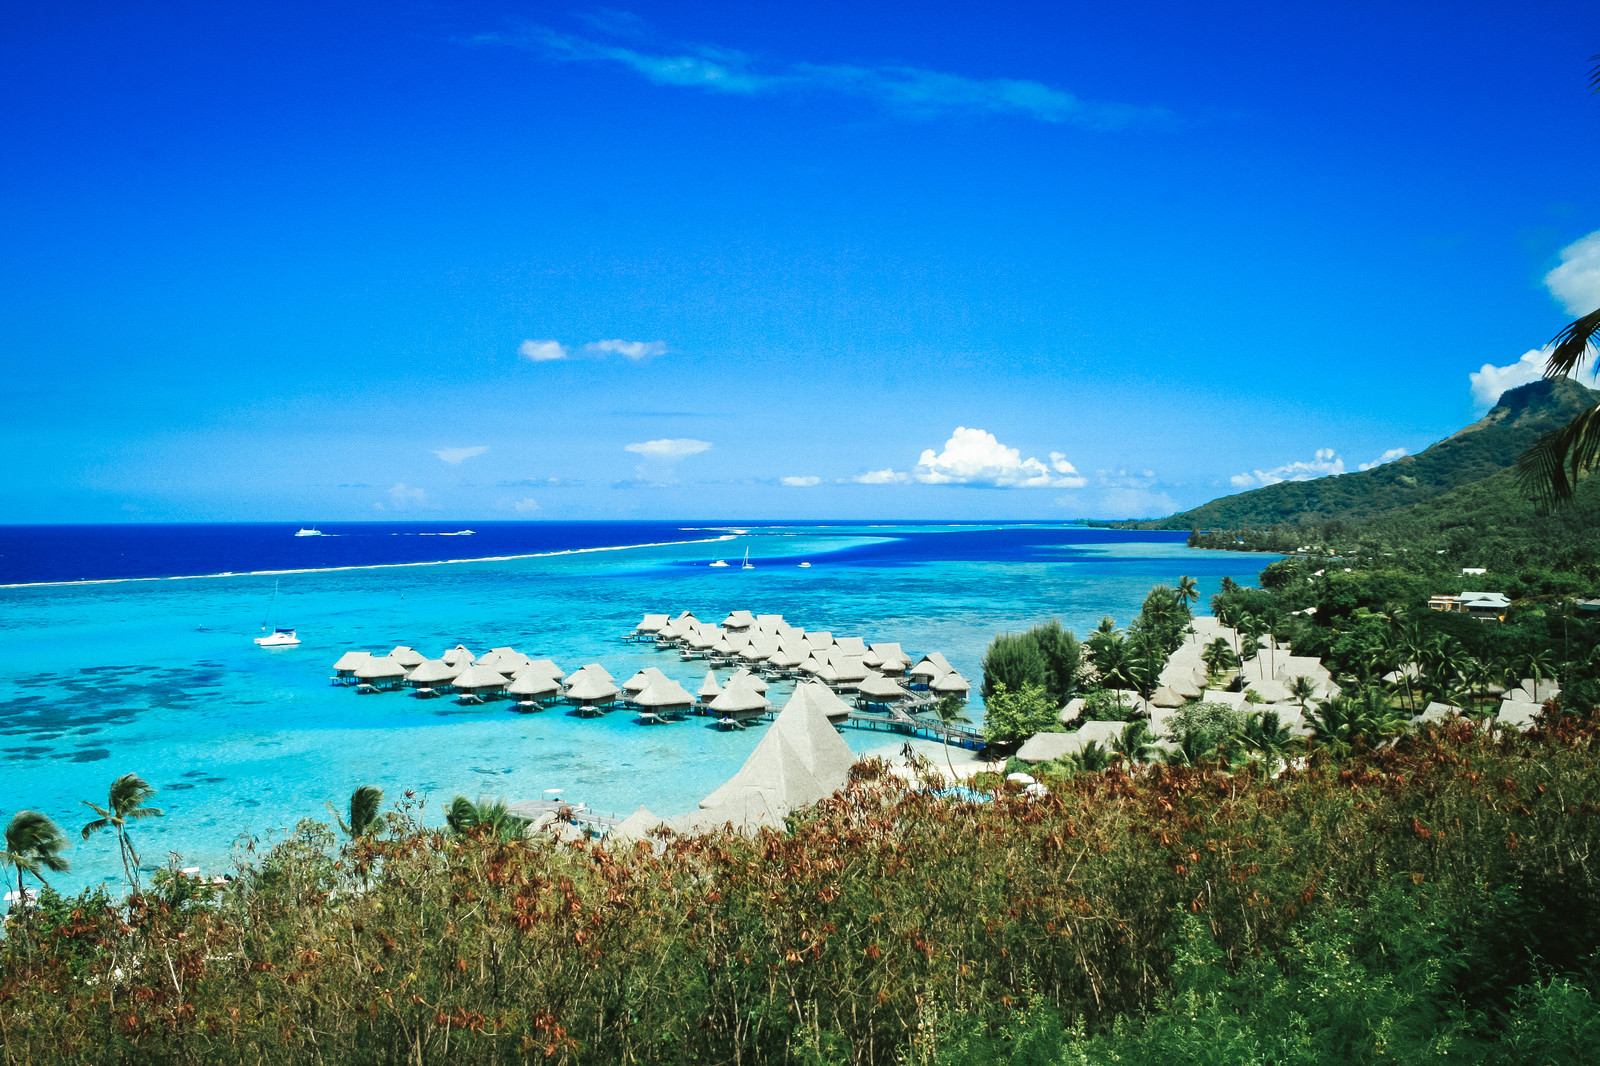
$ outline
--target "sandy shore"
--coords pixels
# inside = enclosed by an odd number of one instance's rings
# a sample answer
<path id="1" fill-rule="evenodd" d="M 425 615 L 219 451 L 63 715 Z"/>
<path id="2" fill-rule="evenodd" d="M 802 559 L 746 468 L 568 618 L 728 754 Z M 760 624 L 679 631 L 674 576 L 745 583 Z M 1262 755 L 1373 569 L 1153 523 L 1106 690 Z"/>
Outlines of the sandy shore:
<path id="1" fill-rule="evenodd" d="M 863 754 L 860 758 L 881 758 L 888 764 L 892 772 L 909 780 L 917 780 L 916 771 L 903 755 L 907 743 L 917 755 L 926 759 L 939 774 L 949 777 L 952 766 L 957 777 L 966 781 L 979 772 L 1003 770 L 1004 762 L 979 759 L 976 752 L 943 744 L 933 740 L 909 739 L 875 748 Z"/>

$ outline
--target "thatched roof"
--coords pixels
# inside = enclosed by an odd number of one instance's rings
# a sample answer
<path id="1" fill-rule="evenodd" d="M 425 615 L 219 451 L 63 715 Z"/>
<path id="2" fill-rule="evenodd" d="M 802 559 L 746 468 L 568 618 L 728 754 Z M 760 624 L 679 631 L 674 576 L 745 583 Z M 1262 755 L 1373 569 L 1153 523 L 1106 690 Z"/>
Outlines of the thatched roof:
<path id="1" fill-rule="evenodd" d="M 935 692 L 964 694 L 970 692 L 971 685 L 963 676 L 953 670 L 933 680 L 929 688 Z"/>
<path id="2" fill-rule="evenodd" d="M 621 685 L 622 689 L 631 693 L 641 692 L 655 680 L 667 680 L 666 675 L 658 668 L 652 666 L 641 670 Z"/>
<path id="3" fill-rule="evenodd" d="M 881 674 L 871 673 L 857 685 L 857 692 L 874 700 L 894 700 L 906 697 L 910 694 L 896 681 Z"/>
<path id="4" fill-rule="evenodd" d="M 765 710 L 771 705 L 763 694 L 752 687 L 730 684 L 708 704 L 711 710 L 724 713 L 747 713 Z"/>
<path id="5" fill-rule="evenodd" d="M 522 668 L 531 672 L 538 672 L 547 676 L 560 680 L 566 676 L 559 666 L 552 661 L 547 659 L 531 661 Z"/>
<path id="6" fill-rule="evenodd" d="M 887 663 L 899 663 L 899 670 L 904 670 L 910 663 L 910 658 L 903 651 L 899 643 L 885 643 L 881 642 L 872 644 L 869 649 L 869 655 L 865 657 L 870 665 L 877 665 L 881 667 Z"/>
<path id="7" fill-rule="evenodd" d="M 475 663 L 465 669 L 452 680 L 452 684 L 458 689 L 504 688 L 509 682 L 508 678 L 491 667 Z"/>
<path id="8" fill-rule="evenodd" d="M 1174 691 L 1171 687 L 1164 685 L 1156 689 L 1151 698 L 1151 703 L 1155 706 L 1165 708 L 1177 708 L 1183 706 L 1186 701 L 1185 697 Z"/>
<path id="9" fill-rule="evenodd" d="M 651 812 L 643 804 L 605 835 L 608 843 L 628 843 L 645 839 L 651 830 L 662 824 L 662 820 Z"/>
<path id="10" fill-rule="evenodd" d="M 1119 722 L 1095 721 L 1086 723 L 1076 731 L 1068 733 L 1038 733 L 1026 740 L 1017 753 L 1017 758 L 1025 762 L 1036 763 L 1060 758 L 1067 754 L 1080 752 L 1091 742 L 1108 749 L 1114 740 L 1118 739 L 1127 723 Z"/>
<path id="11" fill-rule="evenodd" d="M 426 660 L 426 656 L 416 651 L 409 646 L 397 646 L 388 653 L 387 657 L 395 660 L 408 668 L 415 667 Z"/>
<path id="12" fill-rule="evenodd" d="M 476 656 L 463 645 L 458 645 L 446 651 L 440 658 L 445 661 L 454 665 L 466 666 L 472 664 L 475 660 Z"/>
<path id="13" fill-rule="evenodd" d="M 606 676 L 585 670 L 574 675 L 567 688 L 566 695 L 568 699 L 582 703 L 599 702 L 617 698 L 618 690 Z"/>
<path id="14" fill-rule="evenodd" d="M 653 679 L 648 686 L 634 696 L 633 701 L 637 706 L 651 708 L 676 707 L 690 707 L 694 702 L 694 697 L 677 682 L 664 676 Z"/>
<path id="15" fill-rule="evenodd" d="M 839 655 L 851 658 L 863 658 L 867 653 L 868 649 L 863 639 L 858 637 L 837 637 L 834 641 L 835 652 L 833 657 Z"/>
<path id="16" fill-rule="evenodd" d="M 666 613 L 656 614 L 646 613 L 635 628 L 635 633 L 656 633 L 668 622 L 669 617 Z"/>
<path id="17" fill-rule="evenodd" d="M 333 669 L 337 672 L 347 672 L 354 671 L 359 665 L 374 657 L 369 651 L 347 651 L 333 664 Z"/>
<path id="18" fill-rule="evenodd" d="M 741 667 L 731 676 L 724 688 L 741 687 L 747 687 L 759 692 L 764 693 L 768 691 L 768 683 L 758 675 L 753 673 L 746 668 Z"/>
<path id="19" fill-rule="evenodd" d="M 953 668 L 942 654 L 938 652 L 930 652 L 917 664 L 908 671 L 909 676 L 935 678 L 954 671 Z"/>
<path id="20" fill-rule="evenodd" d="M 409 670 L 405 679 L 416 684 L 432 684 L 449 681 L 462 671 L 462 667 L 454 666 L 441 660 L 426 660 Z"/>
<path id="21" fill-rule="evenodd" d="M 747 610 L 734 610 L 721 623 L 723 628 L 728 629 L 740 630 L 747 629 L 755 625 L 756 620 L 753 614 Z"/>
<path id="22" fill-rule="evenodd" d="M 696 693 L 703 698 L 713 698 L 722 691 L 713 671 L 708 669 L 704 680 Z"/>
<path id="23" fill-rule="evenodd" d="M 840 720 L 848 717 L 851 708 L 843 700 L 824 684 L 812 681 L 798 684 L 784 710 L 797 704 L 821 711 L 831 721 Z"/>
<path id="24" fill-rule="evenodd" d="M 560 692 L 560 685 L 555 679 L 538 674 L 523 673 L 512 680 L 506 687 L 507 693 L 517 696 L 529 696 L 552 695 Z"/>
<path id="25" fill-rule="evenodd" d="M 864 680 L 870 675 L 871 671 L 860 658 L 836 655 L 829 659 L 830 670 L 823 675 L 827 680 L 843 684 L 856 684 Z"/>
<path id="26" fill-rule="evenodd" d="M 821 710 L 807 703 L 790 703 L 769 728 L 738 773 L 700 802 L 701 809 L 711 810 L 755 804 L 776 811 L 780 818 L 797 809 L 817 802 L 844 786 L 855 757 Z"/>
<path id="27" fill-rule="evenodd" d="M 597 663 L 589 663 L 579 669 L 578 673 L 597 676 L 609 683 L 614 683 L 615 679 L 604 667 Z"/>
<path id="28" fill-rule="evenodd" d="M 361 680 L 376 680 L 405 677 L 407 670 L 404 665 L 391 658 L 372 656 L 355 668 L 355 676 Z"/>
<path id="29" fill-rule="evenodd" d="M 825 652 L 833 645 L 833 634 L 828 631 L 807 631 L 804 636 L 805 643 L 814 650 Z"/>

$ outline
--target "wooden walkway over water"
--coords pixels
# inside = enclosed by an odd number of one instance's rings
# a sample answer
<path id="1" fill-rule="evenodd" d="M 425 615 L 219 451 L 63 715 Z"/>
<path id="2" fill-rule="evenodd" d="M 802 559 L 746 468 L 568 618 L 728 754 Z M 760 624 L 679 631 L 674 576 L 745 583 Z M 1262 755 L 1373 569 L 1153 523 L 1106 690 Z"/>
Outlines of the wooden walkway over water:
<path id="1" fill-rule="evenodd" d="M 531 800 L 512 803 L 507 806 L 507 811 L 515 817 L 523 818 L 536 823 L 550 816 L 581 826 L 588 826 L 603 830 L 613 828 L 625 819 L 615 814 L 595 812 L 582 804 L 574 804 L 556 800 Z"/>

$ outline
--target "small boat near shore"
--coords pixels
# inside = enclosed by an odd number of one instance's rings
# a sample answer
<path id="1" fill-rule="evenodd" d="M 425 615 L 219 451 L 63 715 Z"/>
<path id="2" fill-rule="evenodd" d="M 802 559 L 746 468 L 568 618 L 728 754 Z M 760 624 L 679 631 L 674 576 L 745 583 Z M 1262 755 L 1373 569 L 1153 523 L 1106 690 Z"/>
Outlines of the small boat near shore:
<path id="1" fill-rule="evenodd" d="M 723 559 L 718 559 L 711 562 L 709 566 L 713 568 L 725 568 L 730 565 Z"/>
<path id="2" fill-rule="evenodd" d="M 294 628 L 277 626 L 277 612 L 278 582 L 275 581 L 268 622 L 263 628 L 271 627 L 273 632 L 253 639 L 257 646 L 265 648 L 276 648 L 296 646 L 301 643 Z"/>

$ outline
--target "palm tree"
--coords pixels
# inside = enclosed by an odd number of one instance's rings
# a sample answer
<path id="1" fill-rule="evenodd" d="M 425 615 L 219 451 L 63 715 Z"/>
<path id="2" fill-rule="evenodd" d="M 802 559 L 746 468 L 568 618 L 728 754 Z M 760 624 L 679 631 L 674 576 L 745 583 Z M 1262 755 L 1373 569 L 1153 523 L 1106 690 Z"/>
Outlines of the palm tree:
<path id="1" fill-rule="evenodd" d="M 1206 666 L 1208 679 L 1217 677 L 1236 664 L 1236 658 L 1226 639 L 1218 636 L 1202 649 L 1202 660 Z"/>
<path id="2" fill-rule="evenodd" d="M 61 830 L 49 817 L 38 811 L 22 810 L 16 813 L 8 824 L 4 834 L 5 850 L 0 852 L 0 863 L 16 869 L 19 902 L 25 898 L 23 874 L 31 874 L 48 888 L 48 883 L 40 871 L 41 867 L 54 872 L 66 872 L 70 866 L 69 861 L 59 855 L 68 842 Z"/>
<path id="3" fill-rule="evenodd" d="M 451 830 L 461 836 L 487 835 L 503 841 L 511 841 L 521 837 L 530 823 L 528 819 L 511 814 L 504 799 L 489 800 L 481 798 L 475 803 L 458 794 L 447 809 L 446 820 Z"/>
<path id="4" fill-rule="evenodd" d="M 1296 675 L 1289 684 L 1289 692 L 1291 697 L 1300 707 L 1302 714 L 1305 713 L 1311 700 L 1316 697 L 1316 683 L 1313 678 L 1305 675 Z"/>
<path id="5" fill-rule="evenodd" d="M 357 788 L 351 795 L 349 806 L 349 819 L 348 823 L 334 811 L 335 818 L 341 829 L 353 840 L 370 832 L 377 826 L 383 793 L 377 786 L 365 785 Z M 333 810 L 330 803 L 328 809 Z"/>
<path id="6" fill-rule="evenodd" d="M 1190 576 L 1185 575 L 1180 577 L 1177 590 L 1179 598 L 1192 615 L 1193 608 L 1199 598 L 1198 586 L 1196 580 Z"/>
<path id="7" fill-rule="evenodd" d="M 945 693 L 935 707 L 942 725 L 948 728 L 958 723 L 970 724 L 971 719 L 964 714 L 964 702 L 960 696 L 954 693 Z M 950 770 L 952 782 L 957 777 L 949 749 L 949 738 L 947 734 L 944 738 L 948 766 Z"/>
<path id="8" fill-rule="evenodd" d="M 1264 774 L 1275 772 L 1285 755 L 1295 747 L 1297 742 L 1290 728 L 1282 723 L 1277 711 L 1263 711 L 1249 713 L 1240 734 L 1240 739 L 1246 749 L 1262 758 Z"/>
<path id="9" fill-rule="evenodd" d="M 136 774 L 129 773 L 119 777 L 110 786 L 107 805 L 103 807 L 89 801 L 81 801 L 101 816 L 82 827 L 82 839 L 87 841 L 94 832 L 108 828 L 115 829 L 124 868 L 131 888 L 136 894 L 139 890 L 138 874 L 139 860 L 127 831 L 127 823 L 134 820 L 163 816 L 163 810 L 144 806 L 144 802 L 157 791 Z"/>
<path id="10" fill-rule="evenodd" d="M 1518 473 L 1524 485 L 1543 506 L 1550 507 L 1570 502 L 1574 495 L 1578 479 L 1595 466 L 1600 457 L 1600 403 L 1579 413 L 1565 426 L 1539 439 L 1518 459 Z M 1600 309 L 1596 309 L 1571 322 L 1552 339 L 1544 377 L 1549 378 L 1567 378 L 1594 354 L 1596 338 L 1600 336 Z M 1600 55 L 1591 57 L 1591 93 L 1600 92 Z"/>
<path id="11" fill-rule="evenodd" d="M 1156 737 L 1151 733 L 1147 719 L 1137 719 L 1126 724 L 1120 735 L 1111 740 L 1111 749 L 1131 761 L 1141 762 L 1148 761 L 1151 753 L 1156 750 Z"/>

